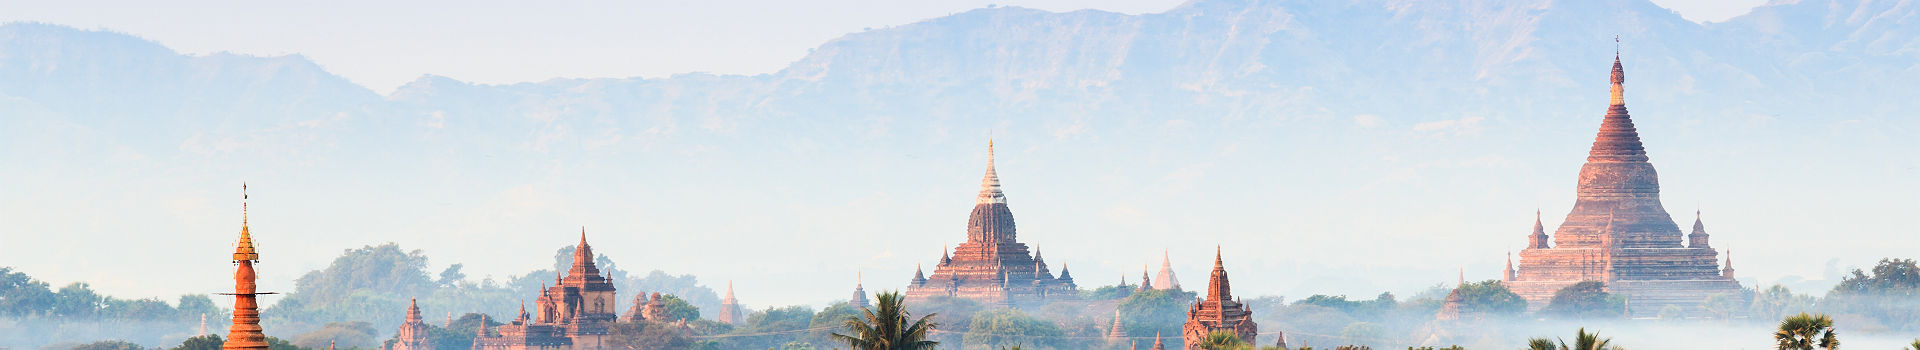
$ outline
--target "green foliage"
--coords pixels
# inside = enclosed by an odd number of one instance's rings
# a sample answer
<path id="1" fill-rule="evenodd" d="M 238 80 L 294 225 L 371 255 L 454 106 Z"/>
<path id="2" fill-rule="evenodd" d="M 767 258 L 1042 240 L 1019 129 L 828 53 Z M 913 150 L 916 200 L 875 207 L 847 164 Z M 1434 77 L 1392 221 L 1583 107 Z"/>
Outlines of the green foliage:
<path id="1" fill-rule="evenodd" d="M 1180 334 L 1180 327 L 1185 322 L 1187 308 L 1195 301 L 1196 293 L 1178 290 L 1148 290 L 1132 294 L 1120 302 L 1118 310 L 1122 316 L 1122 324 L 1129 337 L 1150 337 L 1159 334 Z"/>
<path id="2" fill-rule="evenodd" d="M 1104 286 L 1089 290 L 1082 290 L 1081 295 L 1082 299 L 1087 300 L 1112 300 L 1125 298 L 1131 295 L 1137 286 L 1122 284 L 1116 285 Z"/>
<path id="3" fill-rule="evenodd" d="M 220 350 L 224 344 L 224 340 L 220 336 L 212 334 L 207 335 L 192 337 L 186 339 L 179 345 L 168 350 Z"/>
<path id="4" fill-rule="evenodd" d="M 1657 314 L 1658 319 L 1671 321 L 1684 319 L 1684 311 L 1680 307 L 1673 305 L 1666 305 L 1659 310 Z"/>
<path id="5" fill-rule="evenodd" d="M 292 343 L 307 348 L 324 349 L 331 343 L 336 344 L 338 348 L 372 348 L 375 344 L 375 337 L 380 333 L 370 323 L 361 321 L 353 322 L 338 322 L 328 323 L 317 330 L 305 333 L 295 337 Z"/>
<path id="6" fill-rule="evenodd" d="M 1915 260 L 1887 258 L 1882 260 L 1869 271 L 1854 270 L 1827 294 L 1826 304 L 1828 310 L 1860 316 L 1898 330 L 1920 330 L 1920 267 L 1916 266 Z"/>
<path id="7" fill-rule="evenodd" d="M 1437 348 L 1432 346 L 1412 347 L 1408 347 L 1408 350 L 1467 350 L 1463 347 L 1458 345 L 1452 345 L 1452 346 Z"/>
<path id="8" fill-rule="evenodd" d="M 1337 310 L 1357 318 L 1378 318 L 1399 305 L 1398 301 L 1392 293 L 1382 293 L 1372 300 L 1349 300 L 1343 295 L 1338 296 L 1314 295 L 1293 303 L 1297 305 L 1312 305 L 1325 307 Z"/>
<path id="9" fill-rule="evenodd" d="M 976 302 L 969 299 L 940 296 L 927 299 L 910 306 L 911 308 L 932 316 L 934 320 L 938 321 L 944 326 L 943 331 L 951 333 L 964 332 L 969 322 L 975 314 L 984 310 L 983 306 Z"/>
<path id="10" fill-rule="evenodd" d="M 1465 313 L 1473 313 L 1504 316 L 1511 316 L 1518 315 L 1526 311 L 1527 303 L 1523 298 L 1510 290 L 1499 280 L 1488 280 L 1464 284 L 1457 288 L 1464 298 L 1461 311 Z"/>
<path id="11" fill-rule="evenodd" d="M 834 338 L 848 344 L 852 350 L 914 350 L 934 348 L 939 342 L 928 340 L 928 335 L 939 325 L 932 320 L 935 315 L 929 314 L 910 321 L 912 314 L 905 309 L 903 303 L 904 298 L 900 293 L 888 291 L 877 294 L 875 305 L 862 311 L 862 316 L 846 319 L 844 326 L 847 333 L 834 333 Z"/>
<path id="12" fill-rule="evenodd" d="M 1236 334 L 1230 331 L 1216 331 L 1208 334 L 1199 345 L 1200 349 L 1215 350 L 1243 350 L 1252 349 L 1251 345 L 1246 343 Z"/>
<path id="13" fill-rule="evenodd" d="M 312 350 L 314 349 L 299 346 L 282 339 L 268 335 L 265 340 L 269 347 L 269 350 Z"/>
<path id="14" fill-rule="evenodd" d="M 695 344 L 693 340 L 684 335 L 681 329 L 670 323 L 646 321 L 638 322 L 619 322 L 609 327 L 606 345 L 610 348 L 617 349 L 683 349 L 691 347 Z"/>
<path id="15" fill-rule="evenodd" d="M 1340 334 L 1343 339 L 1349 343 L 1354 344 L 1360 344 L 1379 343 L 1383 341 L 1387 329 L 1377 324 L 1365 322 L 1356 322 L 1343 328 Z"/>
<path id="16" fill-rule="evenodd" d="M 1542 310 L 1545 314 L 1569 318 L 1584 319 L 1607 318 L 1618 318 L 1624 316 L 1625 300 L 1606 293 L 1604 283 L 1595 281 L 1585 281 L 1563 288 L 1555 293 L 1549 304 Z"/>
<path id="17" fill-rule="evenodd" d="M 1748 310 L 1749 314 L 1756 319 L 1779 319 L 1787 316 L 1812 310 L 1816 303 L 1815 298 L 1808 295 L 1795 293 L 1784 286 L 1776 284 L 1757 294 L 1752 301 Z"/>
<path id="18" fill-rule="evenodd" d="M 700 312 L 698 308 L 685 301 L 685 300 L 673 295 L 663 295 L 662 299 L 667 316 L 667 321 L 692 320 L 700 319 Z"/>
<path id="19" fill-rule="evenodd" d="M 1836 349 L 1839 344 L 1832 319 L 1823 314 L 1811 315 L 1804 313 L 1783 318 L 1774 336 L 1778 350 L 1805 350 L 1822 349 L 1829 350 Z"/>
<path id="20" fill-rule="evenodd" d="M 24 273 L 15 271 L 10 267 L 0 267 L 0 316 L 34 316 L 43 314 L 49 311 L 54 303 L 56 296 L 46 282 L 34 279 Z"/>
<path id="21" fill-rule="evenodd" d="M 1581 327 L 1577 332 L 1574 344 L 1567 344 L 1563 338 L 1557 343 L 1553 340 L 1545 338 L 1535 338 L 1529 339 L 1527 350 L 1618 350 L 1622 348 L 1612 345 L 1610 339 L 1600 337 L 1598 332 L 1591 333 L 1587 332 Z"/>
<path id="22" fill-rule="evenodd" d="M 80 345 L 70 348 L 70 350 L 145 350 L 145 348 L 137 344 L 121 340 L 104 340 Z"/>
<path id="23" fill-rule="evenodd" d="M 1015 309 L 997 309 L 975 314 L 965 334 L 963 343 L 969 347 L 983 346 L 992 347 L 1000 347 L 1030 345 L 1043 348 L 1061 347 L 1063 332 L 1059 327 L 1052 323 L 1032 317 Z"/>

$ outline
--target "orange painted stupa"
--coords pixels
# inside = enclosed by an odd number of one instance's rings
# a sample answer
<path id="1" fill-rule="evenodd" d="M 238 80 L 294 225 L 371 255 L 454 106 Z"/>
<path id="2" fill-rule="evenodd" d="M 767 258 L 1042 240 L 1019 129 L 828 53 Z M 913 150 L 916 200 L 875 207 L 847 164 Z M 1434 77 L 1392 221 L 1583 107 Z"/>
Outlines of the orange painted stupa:
<path id="1" fill-rule="evenodd" d="M 251 238 L 247 220 L 245 187 L 243 183 L 243 222 L 236 248 L 231 259 L 237 266 L 235 274 L 235 292 L 230 294 L 235 296 L 232 325 L 222 348 L 226 350 L 238 350 L 269 349 L 266 338 L 259 323 L 260 319 L 256 295 L 272 293 L 258 293 L 253 263 L 258 261 L 259 257 Z"/>

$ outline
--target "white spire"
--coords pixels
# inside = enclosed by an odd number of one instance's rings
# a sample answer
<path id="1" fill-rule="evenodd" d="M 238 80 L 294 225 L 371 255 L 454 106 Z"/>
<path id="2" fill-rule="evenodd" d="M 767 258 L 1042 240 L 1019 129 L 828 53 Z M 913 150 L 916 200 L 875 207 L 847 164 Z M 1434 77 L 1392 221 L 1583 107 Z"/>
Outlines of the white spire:
<path id="1" fill-rule="evenodd" d="M 989 163 L 982 181 L 981 190 L 977 198 L 977 204 L 1002 203 L 1006 202 L 994 165 L 994 153 L 993 142 L 990 137 L 988 152 L 988 159 Z"/>

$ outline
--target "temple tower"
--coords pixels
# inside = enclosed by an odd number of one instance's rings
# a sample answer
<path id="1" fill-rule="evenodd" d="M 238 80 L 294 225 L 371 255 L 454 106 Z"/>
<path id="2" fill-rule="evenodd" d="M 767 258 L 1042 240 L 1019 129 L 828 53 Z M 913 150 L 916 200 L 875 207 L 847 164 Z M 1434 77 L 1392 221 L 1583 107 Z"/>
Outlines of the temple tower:
<path id="1" fill-rule="evenodd" d="M 250 235 L 250 230 L 247 218 L 247 208 L 245 187 L 243 183 L 243 223 L 232 259 L 233 263 L 237 265 L 235 276 L 235 292 L 230 294 L 236 298 L 233 307 L 233 318 L 229 333 L 222 347 L 223 350 L 264 350 L 269 348 L 260 323 L 257 295 L 274 293 L 258 293 L 256 281 L 257 277 L 253 265 L 260 259 Z"/>
<path id="2" fill-rule="evenodd" d="M 1163 257 L 1162 266 L 1153 280 L 1153 288 L 1160 290 L 1180 290 L 1180 285 L 1176 279 L 1173 271 L 1170 266 L 1170 257 L 1167 252 L 1163 250 Z"/>
<path id="3" fill-rule="evenodd" d="M 1207 292 L 1202 298 L 1191 305 L 1182 332 L 1186 350 L 1198 350 L 1208 335 L 1217 331 L 1227 331 L 1238 335 L 1241 340 L 1250 344 L 1255 342 L 1259 328 L 1252 318 L 1252 313 L 1246 306 L 1232 297 L 1230 283 L 1217 247 L 1215 264 L 1210 277 Z"/>
<path id="4" fill-rule="evenodd" d="M 733 293 L 733 283 L 729 281 L 725 295 L 720 306 L 719 313 L 716 318 L 716 321 L 728 324 L 737 324 L 741 323 L 739 307 Z"/>
<path id="5" fill-rule="evenodd" d="M 1611 69 L 1609 104 L 1577 181 L 1576 201 L 1571 211 L 1549 239 L 1538 216 L 1526 248 L 1520 252 L 1519 267 L 1506 278 L 1509 288 L 1526 299 L 1531 309 L 1537 310 L 1545 306 L 1557 290 L 1586 280 L 1606 283 L 1608 292 L 1625 296 L 1634 303 L 1633 313 L 1652 313 L 1666 306 L 1678 306 L 1690 314 L 1704 314 L 1701 304 L 1711 294 L 1745 295 L 1738 284 L 1722 277 L 1716 253 L 1708 244 L 1704 227 L 1696 220 L 1695 234 L 1685 237 L 1661 203 L 1658 177 L 1624 102 L 1624 68 L 1617 53 Z"/>
<path id="6" fill-rule="evenodd" d="M 396 333 L 396 341 L 391 350 L 431 350 L 435 349 L 431 339 L 430 326 L 424 324 L 420 311 L 417 305 L 417 300 L 410 299 L 406 319 L 399 327 Z"/>
<path id="7" fill-rule="evenodd" d="M 851 306 L 857 309 L 865 309 L 871 307 L 867 294 L 864 290 L 861 280 L 861 273 L 857 273 L 856 283 L 856 287 L 849 302 Z"/>
<path id="8" fill-rule="evenodd" d="M 1054 278 L 1043 260 L 1017 239 L 1016 226 L 995 168 L 993 144 L 990 139 L 987 153 L 988 163 L 967 224 L 967 241 L 954 248 L 949 256 L 945 248 L 932 276 L 916 277 L 909 285 L 905 294 L 907 303 L 921 302 L 936 297 L 963 298 L 990 305 L 1041 304 L 1052 300 L 1077 299 L 1077 288 L 1070 279 Z"/>

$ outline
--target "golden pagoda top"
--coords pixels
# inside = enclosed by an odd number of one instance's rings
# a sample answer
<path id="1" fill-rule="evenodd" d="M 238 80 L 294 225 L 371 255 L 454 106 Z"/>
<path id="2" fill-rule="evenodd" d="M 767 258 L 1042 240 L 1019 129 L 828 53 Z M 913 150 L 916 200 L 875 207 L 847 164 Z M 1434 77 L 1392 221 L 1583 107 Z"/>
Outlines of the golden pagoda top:
<path id="1" fill-rule="evenodd" d="M 248 197 L 246 193 L 246 186 L 243 182 L 243 224 L 233 257 L 233 261 L 237 262 L 242 261 L 258 261 L 259 259 L 254 244 L 251 239 L 247 215 L 247 204 L 245 201 Z"/>

